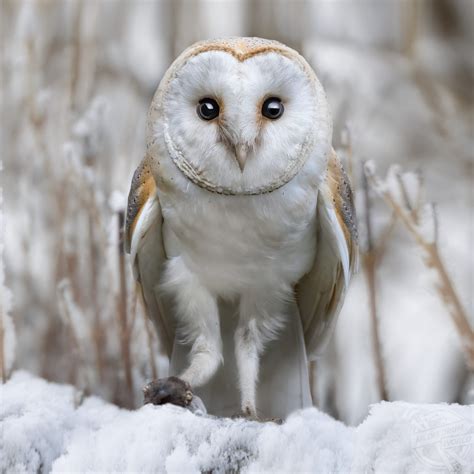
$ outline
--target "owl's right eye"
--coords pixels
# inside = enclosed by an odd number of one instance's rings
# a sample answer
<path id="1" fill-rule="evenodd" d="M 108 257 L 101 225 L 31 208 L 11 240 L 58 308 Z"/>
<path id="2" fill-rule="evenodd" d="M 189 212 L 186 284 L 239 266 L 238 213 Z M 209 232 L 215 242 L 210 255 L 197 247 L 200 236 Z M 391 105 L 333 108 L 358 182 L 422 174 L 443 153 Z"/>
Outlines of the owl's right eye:
<path id="1" fill-rule="evenodd" d="M 215 119 L 219 114 L 219 106 L 216 100 L 209 98 L 204 98 L 199 101 L 197 108 L 197 113 L 200 118 L 204 120 L 209 121 Z"/>

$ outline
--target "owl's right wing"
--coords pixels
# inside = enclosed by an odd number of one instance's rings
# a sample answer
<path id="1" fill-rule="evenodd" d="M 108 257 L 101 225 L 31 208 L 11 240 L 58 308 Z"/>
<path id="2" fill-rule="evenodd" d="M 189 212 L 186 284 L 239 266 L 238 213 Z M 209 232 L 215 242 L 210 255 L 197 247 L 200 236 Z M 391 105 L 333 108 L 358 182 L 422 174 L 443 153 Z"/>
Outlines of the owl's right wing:
<path id="1" fill-rule="evenodd" d="M 175 331 L 170 304 L 160 294 L 158 287 L 167 257 L 164 249 L 162 233 L 162 212 L 156 189 L 156 184 L 152 174 L 148 156 L 146 156 L 134 173 L 128 199 L 125 235 L 125 249 L 130 254 L 133 267 L 133 273 L 141 292 L 148 316 L 155 325 L 162 350 L 170 357 L 173 346 Z"/>

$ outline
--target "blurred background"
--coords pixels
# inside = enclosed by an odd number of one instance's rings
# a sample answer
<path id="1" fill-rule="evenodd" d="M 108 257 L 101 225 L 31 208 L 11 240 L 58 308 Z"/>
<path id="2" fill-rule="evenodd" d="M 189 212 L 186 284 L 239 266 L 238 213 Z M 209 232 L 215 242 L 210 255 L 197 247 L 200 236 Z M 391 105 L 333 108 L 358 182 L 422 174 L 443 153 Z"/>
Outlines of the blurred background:
<path id="1" fill-rule="evenodd" d="M 461 316 L 472 325 L 473 243 L 474 7 L 472 0 L 326 0 L 322 1 L 274 0 L 64 0 L 1 0 L 1 145 L 3 204 L 0 279 L 0 356 L 3 379 L 15 369 L 26 369 L 51 380 L 70 383 L 126 407 L 140 406 L 142 384 L 165 373 L 157 339 L 136 297 L 128 259 L 120 245 L 123 211 L 131 177 L 144 152 L 147 108 L 165 70 L 184 48 L 200 39 L 227 36 L 257 36 L 279 40 L 300 51 L 313 66 L 328 95 L 334 119 L 334 145 L 348 166 L 355 190 L 361 237 L 361 267 L 352 284 L 333 338 L 324 357 L 310 367 L 314 400 L 318 407 L 349 424 L 357 424 L 366 416 L 370 404 L 382 400 L 472 403 L 472 330 L 457 321 Z M 372 160 L 381 176 L 393 165 L 400 165 L 415 184 L 418 201 L 436 202 L 436 246 L 461 307 L 456 309 L 436 262 L 427 259 L 427 243 L 418 241 L 393 209 L 370 188 L 361 171 L 365 160 Z M 392 168 L 391 175 L 400 180 L 400 172 Z"/>

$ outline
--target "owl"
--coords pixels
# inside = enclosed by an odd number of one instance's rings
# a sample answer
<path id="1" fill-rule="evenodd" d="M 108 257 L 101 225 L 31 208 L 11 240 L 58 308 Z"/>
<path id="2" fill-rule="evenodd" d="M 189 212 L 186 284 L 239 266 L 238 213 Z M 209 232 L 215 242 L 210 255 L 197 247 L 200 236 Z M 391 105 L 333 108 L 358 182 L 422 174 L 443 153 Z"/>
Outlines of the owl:
<path id="1" fill-rule="evenodd" d="M 133 176 L 127 209 L 126 244 L 149 317 L 155 325 L 161 347 L 169 361 L 169 378 L 162 378 L 145 387 L 145 397 L 157 404 L 170 402 L 187 407 L 194 396 L 199 396 L 212 414 L 223 416 L 239 414 L 248 418 L 285 417 L 294 410 L 312 405 L 307 363 L 319 355 L 328 340 L 357 261 L 357 231 L 350 183 L 332 147 L 332 123 L 325 93 L 312 68 L 296 51 L 278 42 L 256 38 L 233 38 L 195 43 L 175 60 L 158 86 L 149 111 L 146 155 Z"/>

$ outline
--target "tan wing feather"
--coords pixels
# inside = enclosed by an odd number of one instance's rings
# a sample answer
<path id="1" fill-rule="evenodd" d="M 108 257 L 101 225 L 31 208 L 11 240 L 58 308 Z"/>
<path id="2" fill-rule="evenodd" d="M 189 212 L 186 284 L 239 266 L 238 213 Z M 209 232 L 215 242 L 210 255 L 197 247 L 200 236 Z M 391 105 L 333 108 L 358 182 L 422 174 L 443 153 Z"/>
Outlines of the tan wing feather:
<path id="1" fill-rule="evenodd" d="M 155 325 L 162 350 L 169 358 L 172 351 L 175 331 L 170 304 L 159 291 L 158 287 L 167 257 L 164 249 L 162 233 L 162 217 L 161 208 L 156 191 L 156 184 L 152 175 L 149 160 L 145 158 L 134 173 L 128 199 L 128 203 L 125 236 L 125 244 L 127 252 L 131 254 L 134 275 L 141 292 L 146 309 L 148 315 Z"/>
<path id="2" fill-rule="evenodd" d="M 148 157 L 145 157 L 144 159 L 136 169 L 132 178 L 131 187 L 128 198 L 125 235 L 125 247 L 127 252 L 130 253 L 132 236 L 134 229 L 142 211 L 146 201 L 156 193 L 156 184 L 152 174 L 151 168 Z"/>
<path id="3" fill-rule="evenodd" d="M 336 154 L 332 151 L 328 164 L 326 179 L 318 193 L 317 218 L 316 253 L 312 268 L 299 282 L 296 288 L 296 296 L 303 327 L 308 358 L 313 359 L 322 352 L 330 336 L 342 304 L 351 274 L 357 266 L 358 253 L 356 217 L 350 185 L 346 174 Z"/>

